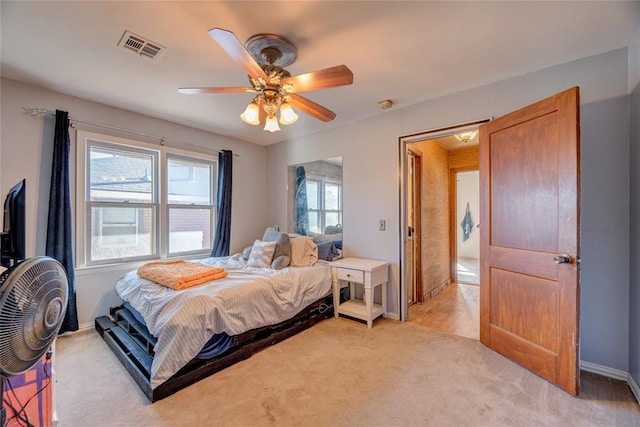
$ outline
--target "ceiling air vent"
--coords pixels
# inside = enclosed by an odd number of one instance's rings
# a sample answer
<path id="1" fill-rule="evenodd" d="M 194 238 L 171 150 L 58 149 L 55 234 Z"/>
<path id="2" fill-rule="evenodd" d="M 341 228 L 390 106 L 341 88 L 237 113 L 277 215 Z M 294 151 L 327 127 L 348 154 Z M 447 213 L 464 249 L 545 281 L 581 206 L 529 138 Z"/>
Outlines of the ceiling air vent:
<path id="1" fill-rule="evenodd" d="M 151 59 L 157 58 L 160 54 L 166 50 L 164 46 L 146 39 L 127 30 L 123 35 L 118 45 L 143 57 Z"/>

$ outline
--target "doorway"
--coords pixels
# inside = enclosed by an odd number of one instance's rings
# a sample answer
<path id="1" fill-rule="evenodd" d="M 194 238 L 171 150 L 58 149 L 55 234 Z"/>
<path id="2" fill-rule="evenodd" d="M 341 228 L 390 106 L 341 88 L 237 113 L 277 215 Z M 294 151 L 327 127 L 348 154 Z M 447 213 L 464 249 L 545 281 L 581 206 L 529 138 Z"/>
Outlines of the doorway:
<path id="1" fill-rule="evenodd" d="M 478 211 L 479 189 L 477 127 L 489 119 L 430 132 L 401 141 L 403 149 L 403 168 L 404 210 L 401 214 L 405 235 L 402 273 L 407 280 L 405 308 L 400 311 L 403 319 L 446 332 L 475 339 L 479 339 L 479 244 Z M 416 176 L 413 172 L 413 162 L 416 157 L 420 159 L 421 169 L 419 198 L 416 198 Z M 467 238 L 463 239 L 462 221 L 466 213 L 467 203 L 469 201 L 470 219 L 467 223 Z M 421 279 L 422 294 L 416 295 L 413 284 L 417 276 Z M 455 135 L 472 132 L 472 138 L 456 138 Z M 417 212 L 421 222 L 417 233 L 414 227 Z M 420 238 L 416 239 L 417 234 L 422 234 Z M 416 265 L 422 266 L 420 272 Z"/>
<path id="2" fill-rule="evenodd" d="M 509 113 L 479 127 L 480 208 L 484 229 L 481 238 L 480 314 L 479 331 L 481 343 L 573 395 L 579 394 L 579 305 L 580 182 L 579 87 L 574 87 Z M 406 224 L 406 180 L 406 164 L 401 154 L 401 230 Z M 400 302 L 405 291 L 406 254 L 401 251 Z M 420 140 L 415 137 L 400 137 L 400 149 L 405 151 L 409 143 L 436 137 L 422 134 Z M 400 311 L 402 320 L 408 320 L 408 306 Z M 452 128 L 440 130 L 441 135 Z M 430 223 L 423 215 L 423 223 Z M 467 223 L 467 231 L 473 228 Z"/>
<path id="3" fill-rule="evenodd" d="M 456 268 L 454 281 L 459 284 L 480 285 L 480 234 L 479 213 L 480 209 L 479 202 L 479 170 L 471 170 L 469 171 L 453 171 L 455 183 L 455 205 L 452 209 L 455 213 L 455 221 L 460 225 L 456 228 L 454 222 L 455 239 L 452 239 L 456 246 L 455 256 Z"/>

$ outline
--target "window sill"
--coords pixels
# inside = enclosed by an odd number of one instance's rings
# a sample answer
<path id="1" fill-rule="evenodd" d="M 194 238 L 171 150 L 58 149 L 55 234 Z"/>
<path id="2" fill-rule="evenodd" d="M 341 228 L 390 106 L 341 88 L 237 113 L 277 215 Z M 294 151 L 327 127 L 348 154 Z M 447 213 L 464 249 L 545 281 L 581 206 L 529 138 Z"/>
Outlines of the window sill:
<path id="1" fill-rule="evenodd" d="M 90 275 L 108 272 L 122 271 L 124 273 L 138 268 L 148 262 L 153 262 L 175 260 L 179 259 L 192 260 L 198 260 L 210 257 L 207 253 L 202 254 L 192 254 L 183 256 L 179 256 L 167 258 L 159 258 L 133 261 L 119 262 L 114 263 L 84 266 L 75 268 L 75 276 L 81 276 Z"/>

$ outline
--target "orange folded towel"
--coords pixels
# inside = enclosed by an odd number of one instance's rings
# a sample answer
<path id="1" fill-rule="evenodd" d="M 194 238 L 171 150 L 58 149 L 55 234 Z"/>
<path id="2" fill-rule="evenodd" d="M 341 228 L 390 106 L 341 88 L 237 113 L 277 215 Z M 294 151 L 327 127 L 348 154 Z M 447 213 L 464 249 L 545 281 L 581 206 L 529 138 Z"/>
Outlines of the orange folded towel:
<path id="1" fill-rule="evenodd" d="M 214 280 L 223 278 L 227 276 L 227 271 L 221 267 L 213 267 L 197 262 L 188 262 L 184 260 L 167 261 L 149 262 L 140 267 L 137 272 L 138 276 L 150 280 L 167 287 L 174 289 L 179 290 L 205 283 Z"/>

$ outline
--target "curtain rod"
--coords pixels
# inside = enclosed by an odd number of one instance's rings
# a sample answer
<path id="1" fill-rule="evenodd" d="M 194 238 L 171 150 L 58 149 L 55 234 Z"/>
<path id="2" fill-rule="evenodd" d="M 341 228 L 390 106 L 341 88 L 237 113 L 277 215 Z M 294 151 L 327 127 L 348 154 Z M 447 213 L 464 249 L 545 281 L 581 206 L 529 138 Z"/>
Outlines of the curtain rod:
<path id="1" fill-rule="evenodd" d="M 195 144 L 160 136 L 122 128 L 98 123 L 84 121 L 72 118 L 68 118 L 72 127 L 77 124 L 103 128 L 107 129 L 158 140 L 160 145 L 163 146 L 166 142 L 178 145 L 194 147 L 207 150 L 207 148 Z M 22 107 L 24 114 L 28 114 L 32 116 L 42 116 L 40 117 L 48 116 L 55 117 L 57 113 L 53 110 L 50 110 L 43 108 Z M 233 157 L 239 157 L 239 155 L 234 152 Z M 222 150 L 213 150 L 219 153 Z"/>

